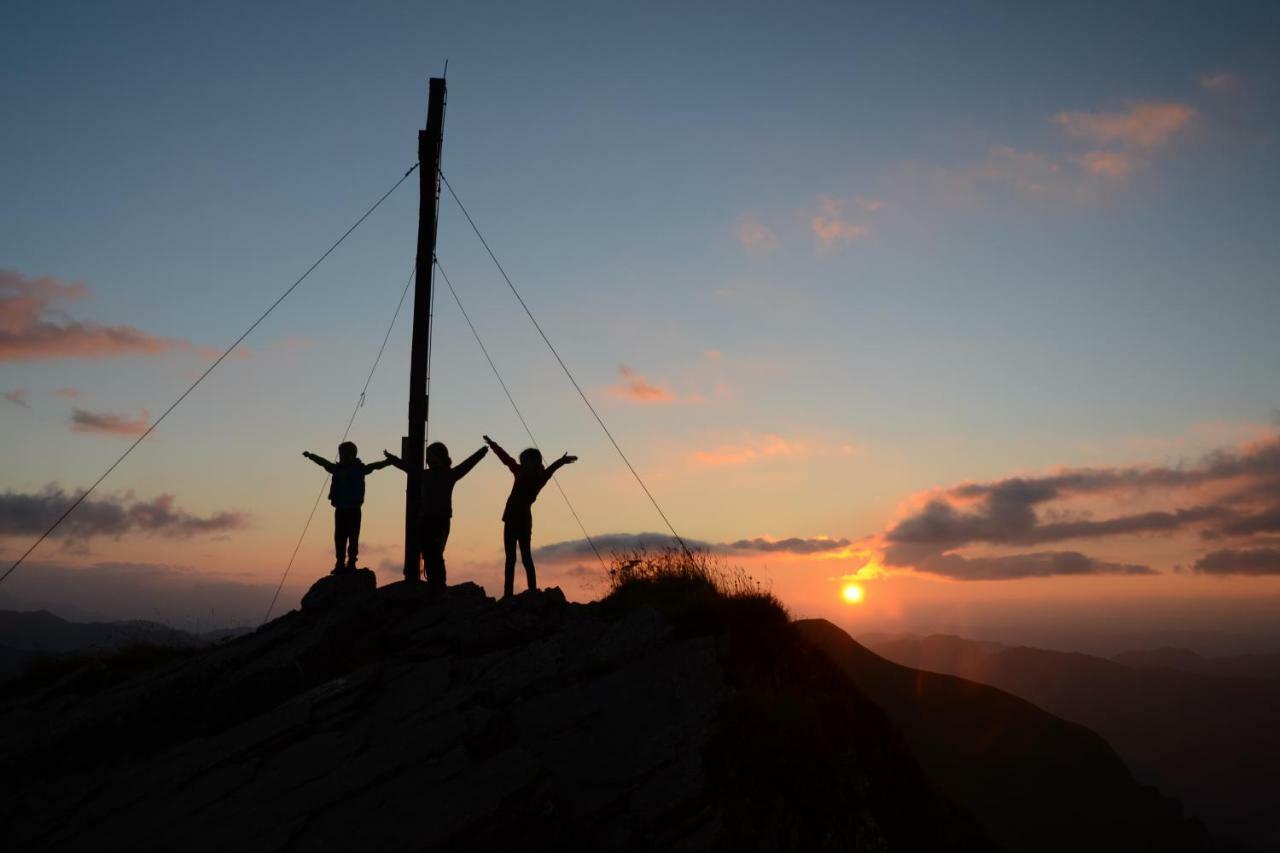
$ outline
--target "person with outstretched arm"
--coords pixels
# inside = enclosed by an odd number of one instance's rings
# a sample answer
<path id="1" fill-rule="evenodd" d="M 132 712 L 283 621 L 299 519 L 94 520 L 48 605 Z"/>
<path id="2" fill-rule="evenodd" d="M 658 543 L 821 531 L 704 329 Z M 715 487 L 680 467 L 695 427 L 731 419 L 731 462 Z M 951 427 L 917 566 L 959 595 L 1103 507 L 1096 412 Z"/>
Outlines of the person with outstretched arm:
<path id="1" fill-rule="evenodd" d="M 541 453 L 537 448 L 529 448 L 521 452 L 518 462 L 486 434 L 484 441 L 511 471 L 514 477 L 513 487 L 507 500 L 502 518 L 504 525 L 505 570 L 504 579 L 504 598 L 513 595 L 515 558 L 518 546 L 526 575 L 529 589 L 537 589 L 535 568 L 531 552 L 532 506 L 539 493 L 559 468 L 577 461 L 577 457 L 565 454 L 545 468 Z"/>
<path id="2" fill-rule="evenodd" d="M 329 499 L 335 511 L 334 537 L 336 560 L 333 572 L 354 571 L 357 564 L 366 475 L 391 464 L 387 461 L 365 464 L 357 456 L 357 447 L 353 442 L 345 441 L 338 446 L 338 462 L 334 463 L 308 451 L 303 451 L 302 455 L 325 469 L 331 476 Z M 344 567 L 344 551 L 346 559 Z"/>
<path id="3" fill-rule="evenodd" d="M 444 553 L 451 526 L 453 489 L 457 482 L 469 473 L 488 452 L 487 447 L 482 447 L 458 465 L 453 467 L 446 444 L 434 441 L 426 449 L 426 469 L 422 472 L 421 497 L 418 520 L 418 541 L 427 583 L 432 589 L 443 590 L 446 585 L 446 568 Z M 389 463 L 407 472 L 404 461 L 384 449 L 384 456 Z"/>

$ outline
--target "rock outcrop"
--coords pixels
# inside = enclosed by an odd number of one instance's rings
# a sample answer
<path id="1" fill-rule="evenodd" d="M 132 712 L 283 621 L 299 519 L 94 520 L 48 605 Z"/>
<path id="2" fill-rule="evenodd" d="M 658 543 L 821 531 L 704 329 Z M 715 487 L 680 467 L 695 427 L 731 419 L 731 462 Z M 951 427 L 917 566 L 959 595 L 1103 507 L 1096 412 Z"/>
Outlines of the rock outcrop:
<path id="1" fill-rule="evenodd" d="M 753 612 L 728 599 L 707 611 L 674 618 L 642 604 L 568 604 L 556 589 L 495 602 L 470 583 L 433 597 L 423 584 L 398 583 L 364 594 L 326 595 L 253 633 L 113 684 L 83 683 L 71 675 L 56 684 L 4 696 L 0 712 L 0 817 L 8 850 L 80 850 L 504 850 L 986 850 L 992 847 L 970 817 L 936 792 L 883 714 L 792 629 L 781 612 Z"/>

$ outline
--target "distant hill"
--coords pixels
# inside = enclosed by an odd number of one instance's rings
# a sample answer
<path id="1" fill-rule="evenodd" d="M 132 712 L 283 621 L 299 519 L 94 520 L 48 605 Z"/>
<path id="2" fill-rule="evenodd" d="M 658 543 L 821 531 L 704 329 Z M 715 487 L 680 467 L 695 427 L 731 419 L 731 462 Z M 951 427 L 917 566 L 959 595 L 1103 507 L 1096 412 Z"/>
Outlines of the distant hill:
<path id="1" fill-rule="evenodd" d="M 200 640 L 191 634 L 159 623 L 144 621 L 77 623 L 65 620 L 47 611 L 32 611 L 28 612 L 0 610 L 0 645 L 36 652 L 63 653 L 91 650 L 106 651 L 141 642 L 180 647 L 201 644 Z"/>
<path id="2" fill-rule="evenodd" d="M 1166 668 L 1203 675 L 1256 678 L 1280 678 L 1280 654 L 1255 654 L 1214 657 L 1205 657 L 1190 649 L 1184 648 L 1159 648 L 1161 649 L 1129 651 L 1115 655 L 1112 659 L 1124 665 L 1137 668 Z"/>
<path id="3" fill-rule="evenodd" d="M 879 657 L 826 620 L 806 620 L 796 623 L 801 634 L 828 655 L 864 692 L 887 712 L 919 760 L 950 797 L 971 811 L 1006 851 L 1169 851 L 1211 849 L 1214 843 L 1199 824 L 1182 816 L 1179 804 L 1138 783 L 1113 750 L 1093 732 L 1052 715 L 1026 701 L 991 687 L 950 676 L 910 669 Z"/>
<path id="4" fill-rule="evenodd" d="M 0 679 L 14 675 L 38 657 L 53 655 L 110 653 L 130 646 L 151 645 L 175 648 L 194 648 L 242 634 L 252 629 L 226 629 L 196 635 L 155 622 L 141 621 L 78 623 L 65 620 L 47 611 L 18 611 L 0 610 Z"/>
<path id="5" fill-rule="evenodd" d="M 1085 725 L 1102 735 L 1141 779 L 1178 798 L 1215 832 L 1235 837 L 1266 851 L 1280 851 L 1280 822 L 1275 818 L 1276 770 L 1280 765 L 1280 681 L 1204 675 L 1168 668 L 1134 668 L 1115 661 L 1086 655 L 974 642 L 946 634 L 922 637 L 877 635 L 864 638 L 876 653 L 906 666 L 956 676 L 1003 689 L 1066 719 Z"/>

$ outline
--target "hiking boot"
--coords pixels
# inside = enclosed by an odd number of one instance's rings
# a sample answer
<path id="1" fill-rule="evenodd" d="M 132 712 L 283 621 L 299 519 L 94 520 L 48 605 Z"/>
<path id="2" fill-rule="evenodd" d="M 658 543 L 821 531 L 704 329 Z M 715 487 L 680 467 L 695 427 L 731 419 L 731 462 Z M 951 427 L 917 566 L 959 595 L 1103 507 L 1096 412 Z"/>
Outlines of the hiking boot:
<path id="1" fill-rule="evenodd" d="M 343 561 L 339 560 L 335 562 L 334 568 L 331 570 L 331 574 L 337 574 L 342 571 L 344 566 Z"/>

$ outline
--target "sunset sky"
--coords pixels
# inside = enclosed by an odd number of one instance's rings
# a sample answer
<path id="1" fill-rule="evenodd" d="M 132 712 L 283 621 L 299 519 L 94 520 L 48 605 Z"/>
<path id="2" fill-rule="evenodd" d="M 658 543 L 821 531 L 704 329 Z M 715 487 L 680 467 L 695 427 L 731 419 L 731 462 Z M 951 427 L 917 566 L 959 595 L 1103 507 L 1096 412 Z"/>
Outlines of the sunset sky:
<path id="1" fill-rule="evenodd" d="M 544 327 L 678 530 L 773 588 L 796 616 L 824 615 L 853 630 L 952 631 L 1097 650 L 1182 640 L 1210 652 L 1280 646 L 1280 240 L 1280 9 L 1274 4 L 1135 3 L 1051 11 L 1038 4 L 558 4 L 559 12 L 487 3 L 256 4 L 20 2 L 0 14 L 0 558 L 7 569 L 52 518 L 414 162 L 429 78 L 449 64 L 443 169 Z M 0 609 L 46 608 L 72 618 L 147 618 L 204 629 L 261 620 L 324 476 L 300 451 L 332 456 L 414 262 L 417 177 L 407 181 L 0 588 Z M 545 452 L 581 456 L 560 478 L 590 533 L 619 548 L 664 526 L 567 381 L 447 194 L 441 204 L 439 256 Z M 446 289 L 437 292 L 430 433 L 461 460 L 489 433 L 514 453 L 529 443 Z M 449 578 L 501 590 L 501 509 L 511 476 L 491 457 L 457 487 Z M 541 580 L 585 601 L 607 586 L 561 498 L 550 486 L 534 508 Z M 403 312 L 350 435 L 370 462 L 404 435 L 410 312 Z M 398 578 L 404 476 L 390 468 L 369 476 L 362 555 L 386 583 Z M 282 595 L 281 613 L 332 565 L 331 512 L 323 502 Z M 853 605 L 840 592 L 855 577 L 866 595 Z"/>

